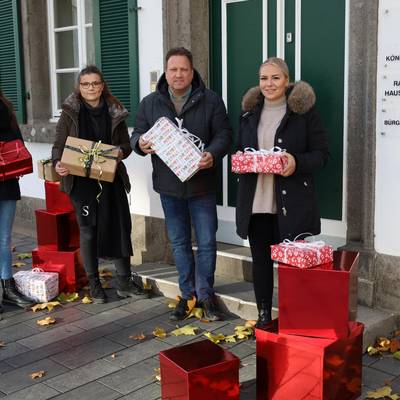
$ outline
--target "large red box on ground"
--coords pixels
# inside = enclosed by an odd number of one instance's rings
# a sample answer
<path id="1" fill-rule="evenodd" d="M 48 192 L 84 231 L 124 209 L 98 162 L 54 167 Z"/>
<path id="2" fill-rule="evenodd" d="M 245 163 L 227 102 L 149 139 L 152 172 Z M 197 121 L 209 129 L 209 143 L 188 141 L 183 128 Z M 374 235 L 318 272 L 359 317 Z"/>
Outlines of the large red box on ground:
<path id="1" fill-rule="evenodd" d="M 357 275 L 359 255 L 357 252 L 345 251 L 335 251 L 333 264 L 325 264 L 309 269 L 302 269 L 280 263 L 278 267 L 279 307 L 279 333 L 329 338 L 334 338 L 348 337 L 348 321 L 356 321 L 357 303 Z"/>
<path id="2" fill-rule="evenodd" d="M 33 170 L 32 159 L 31 155 L 24 145 L 23 141 L 19 139 L 15 140 L 9 141 L 0 141 L 0 181 L 11 179 L 27 174 L 32 173 Z"/>
<path id="3" fill-rule="evenodd" d="M 79 249 L 67 251 L 58 251 L 35 249 L 32 252 L 32 263 L 33 267 L 43 268 L 43 265 L 47 263 L 60 264 L 65 264 L 66 268 L 66 286 L 65 290 L 68 292 L 74 292 L 87 284 L 87 277 L 85 271 L 84 271 Z"/>
<path id="4" fill-rule="evenodd" d="M 312 338 L 308 337 L 282 334 L 278 333 L 278 324 L 275 320 L 264 328 L 256 329 L 257 377 L 257 400 L 356 400 L 361 394 L 362 370 L 362 352 L 363 324 L 355 322 L 349 323 L 349 334 L 348 338 L 336 339 Z"/>
<path id="5" fill-rule="evenodd" d="M 208 340 L 204 340 L 198 342 L 170 349 L 159 353 L 161 376 L 161 391 L 163 400 L 239 400 L 239 366 L 240 362 L 239 358 Z"/>
<path id="6" fill-rule="evenodd" d="M 60 182 L 56 182 L 44 181 L 45 187 L 46 210 L 52 212 L 61 211 L 63 212 L 74 211 L 74 208 L 72 204 L 69 196 L 65 193 L 60 191 Z"/>

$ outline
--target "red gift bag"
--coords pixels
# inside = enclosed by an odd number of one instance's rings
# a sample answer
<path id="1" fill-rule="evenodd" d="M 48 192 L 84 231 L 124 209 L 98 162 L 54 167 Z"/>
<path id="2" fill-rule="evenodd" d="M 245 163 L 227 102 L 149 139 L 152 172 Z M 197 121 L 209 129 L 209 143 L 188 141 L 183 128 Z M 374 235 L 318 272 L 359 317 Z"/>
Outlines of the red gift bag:
<path id="1" fill-rule="evenodd" d="M 15 178 L 27 174 L 32 173 L 33 169 L 32 163 L 32 159 L 31 155 L 24 145 L 22 140 L 18 139 L 18 140 L 9 141 L 5 142 L 0 142 L 0 180 L 5 180 Z"/>

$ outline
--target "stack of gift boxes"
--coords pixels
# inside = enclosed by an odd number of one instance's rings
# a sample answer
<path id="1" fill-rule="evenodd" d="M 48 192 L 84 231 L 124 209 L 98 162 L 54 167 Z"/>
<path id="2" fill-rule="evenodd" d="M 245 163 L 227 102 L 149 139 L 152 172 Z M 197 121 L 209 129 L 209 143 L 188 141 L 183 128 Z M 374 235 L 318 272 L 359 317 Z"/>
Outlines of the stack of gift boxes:
<path id="1" fill-rule="evenodd" d="M 56 272 L 59 276 L 59 292 L 73 292 L 87 283 L 85 274 L 80 256 L 79 245 L 79 229 L 74 210 L 69 197 L 64 193 L 60 191 L 60 183 L 45 180 L 45 186 L 46 210 L 35 210 L 36 218 L 38 247 L 32 251 L 32 263 L 34 268 L 38 268 L 45 272 Z"/>
<path id="2" fill-rule="evenodd" d="M 331 247 L 319 242 L 311 246 L 304 242 L 278 244 L 271 248 L 272 258 L 278 262 L 279 298 L 279 319 L 274 320 L 267 326 L 256 330 L 257 350 L 257 399 L 290 400 L 302 399 L 315 400 L 348 400 L 357 399 L 361 394 L 362 348 L 363 324 L 356 322 L 358 253 L 342 251 L 333 252 Z"/>

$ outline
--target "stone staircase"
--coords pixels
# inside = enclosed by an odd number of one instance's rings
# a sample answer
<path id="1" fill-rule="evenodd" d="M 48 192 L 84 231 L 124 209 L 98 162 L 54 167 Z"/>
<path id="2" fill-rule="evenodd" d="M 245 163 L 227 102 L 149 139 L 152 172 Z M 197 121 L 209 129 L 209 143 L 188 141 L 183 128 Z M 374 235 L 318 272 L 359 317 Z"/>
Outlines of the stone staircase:
<path id="1" fill-rule="evenodd" d="M 221 309 L 225 312 L 234 314 L 244 319 L 253 320 L 257 318 L 257 311 L 252 283 L 251 260 L 250 249 L 239 246 L 219 243 L 217 254 L 217 267 L 215 279 L 215 289 L 217 300 Z M 358 305 L 357 320 L 365 324 L 364 341 L 364 347 L 372 344 L 376 336 L 388 334 L 400 326 L 400 315 L 383 310 Z M 135 271 L 145 280 L 152 284 L 153 290 L 162 295 L 169 298 L 174 298 L 179 294 L 178 277 L 175 266 L 163 263 L 149 263 L 134 267 Z M 277 276 L 277 269 L 275 265 L 274 282 L 273 316 L 278 317 L 277 296 L 278 291 Z"/>

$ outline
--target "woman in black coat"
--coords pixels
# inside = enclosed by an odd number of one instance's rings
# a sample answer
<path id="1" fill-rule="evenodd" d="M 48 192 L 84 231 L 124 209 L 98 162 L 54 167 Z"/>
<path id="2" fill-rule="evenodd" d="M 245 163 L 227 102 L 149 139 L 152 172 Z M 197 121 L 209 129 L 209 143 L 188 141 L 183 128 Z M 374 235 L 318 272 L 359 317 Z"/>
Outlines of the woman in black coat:
<path id="1" fill-rule="evenodd" d="M 104 303 L 108 300 L 99 278 L 98 257 L 113 258 L 117 274 L 117 295 L 122 298 L 140 296 L 147 296 L 139 285 L 131 277 L 130 257 L 132 253 L 131 236 L 131 217 L 126 192 L 130 190 L 129 178 L 122 159 L 128 157 L 131 152 L 127 127 L 125 121 L 129 113 L 118 100 L 111 94 L 100 70 L 95 66 L 87 66 L 78 74 L 78 87 L 65 101 L 62 107 L 62 113 L 58 122 L 56 139 L 52 151 L 52 157 L 56 172 L 61 176 L 61 189 L 70 196 L 75 209 L 80 230 L 80 248 L 84 264 L 89 280 L 90 293 L 94 303 Z M 118 165 L 115 178 L 112 183 L 102 182 L 102 190 L 98 201 L 99 187 L 97 180 L 70 175 L 69 170 L 62 165 L 61 159 L 65 144 L 68 136 L 114 145 L 119 147 Z"/>
<path id="2" fill-rule="evenodd" d="M 11 238 L 12 227 L 14 220 L 16 208 L 16 201 L 21 199 L 19 184 L 17 178 L 2 181 L 0 176 L 0 273 L 2 289 L 2 295 L 0 298 L 0 310 L 2 302 L 17 305 L 24 308 L 31 306 L 32 302 L 17 291 L 12 275 Z M 5 142 L 16 140 L 18 139 L 23 140 L 18 125 L 11 102 L 6 99 L 0 89 L 0 141 Z"/>
<path id="3" fill-rule="evenodd" d="M 248 236 L 253 260 L 253 281 L 259 316 L 256 326 L 263 326 L 271 320 L 273 285 L 273 263 L 270 257 L 270 246 L 286 238 L 292 240 L 301 233 L 307 233 L 315 235 L 320 233 L 320 216 L 314 188 L 313 172 L 327 164 L 329 156 L 327 136 L 319 116 L 314 107 L 315 95 L 311 87 L 305 81 L 289 85 L 289 71 L 285 62 L 278 58 L 269 58 L 259 68 L 259 86 L 248 91 L 243 98 L 238 141 L 238 150 L 242 151 L 247 147 L 258 149 L 267 149 L 276 146 L 286 150 L 284 171 L 279 175 L 250 173 L 239 175 L 236 212 L 237 234 L 245 240 Z"/>

